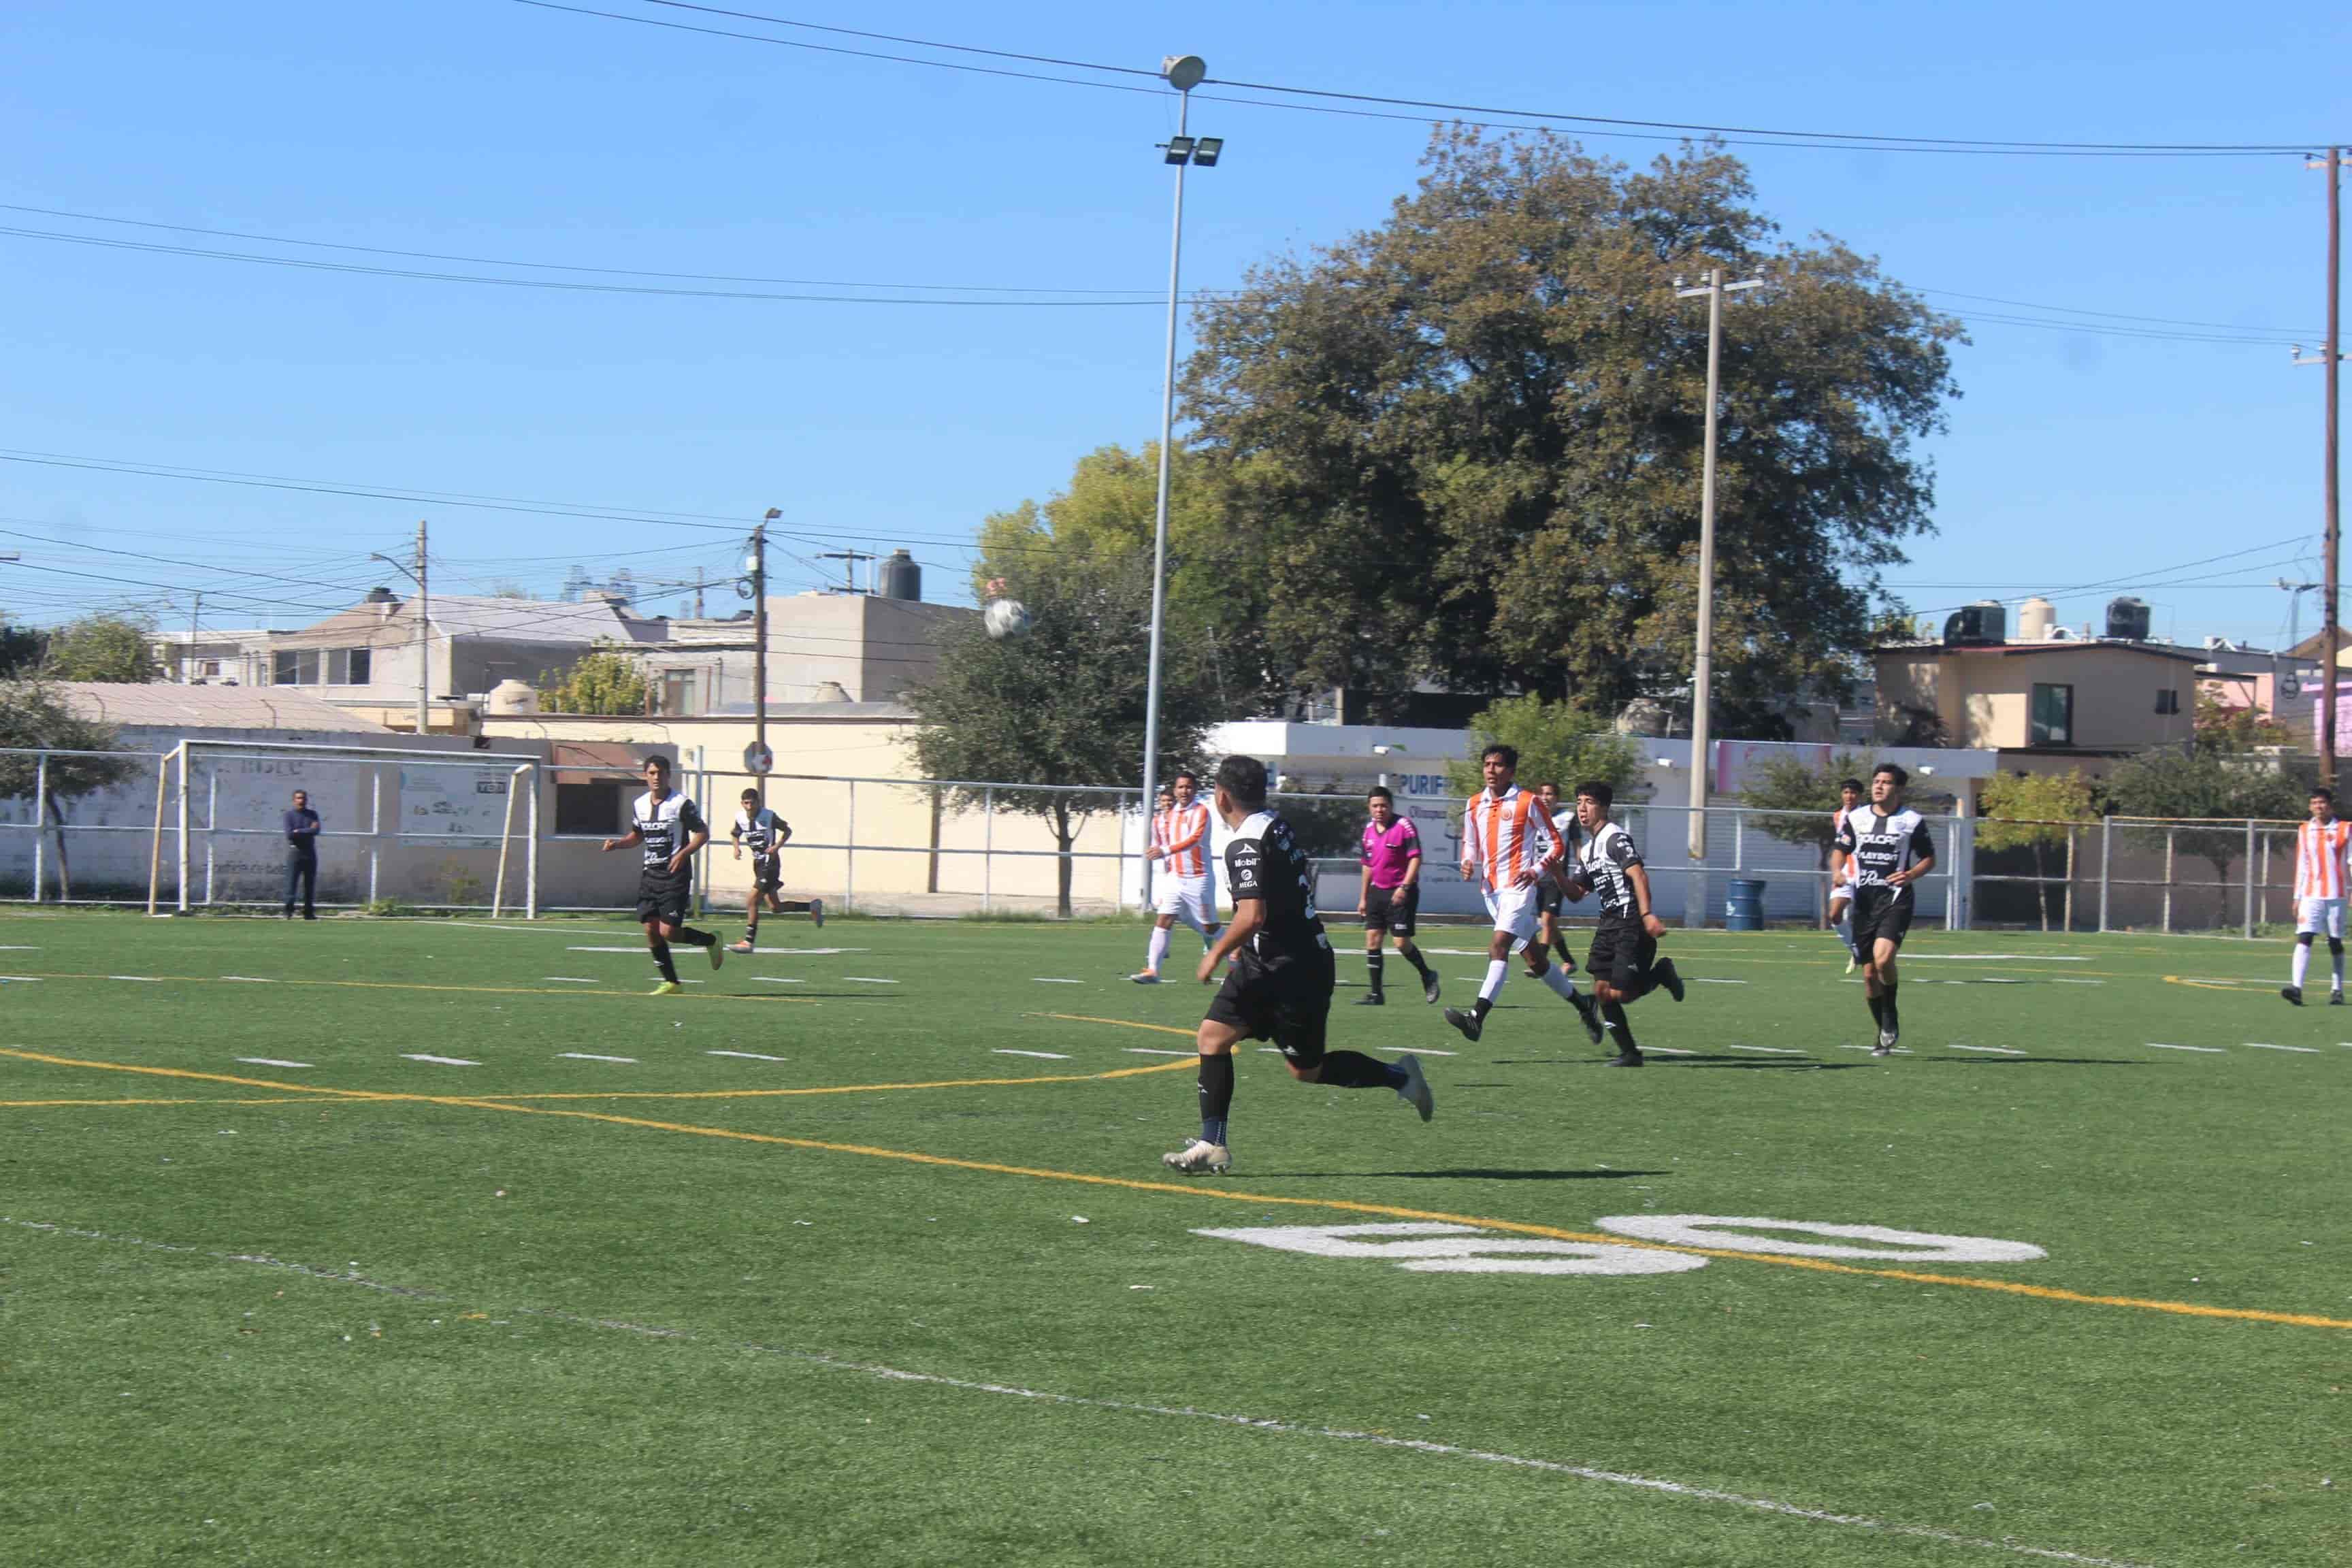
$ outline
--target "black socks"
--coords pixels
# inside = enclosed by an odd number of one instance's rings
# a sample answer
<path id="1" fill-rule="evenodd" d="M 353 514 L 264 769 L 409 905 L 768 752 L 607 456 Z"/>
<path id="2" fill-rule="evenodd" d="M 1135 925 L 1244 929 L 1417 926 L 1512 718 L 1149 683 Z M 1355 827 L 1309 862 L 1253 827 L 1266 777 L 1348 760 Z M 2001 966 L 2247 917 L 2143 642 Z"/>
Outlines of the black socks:
<path id="1" fill-rule="evenodd" d="M 1408 942 L 1400 946 L 1399 952 L 1412 967 L 1425 984 L 1431 976 L 1431 972 L 1416 946 Z"/>
<path id="2" fill-rule="evenodd" d="M 1405 1080 L 1402 1071 L 1360 1052 L 1342 1050 L 1329 1052 L 1323 1058 L 1316 1082 L 1328 1086 L 1351 1089 L 1367 1088 L 1397 1088 Z"/>
<path id="3" fill-rule="evenodd" d="M 1198 1089 L 1203 1141 L 1223 1146 L 1226 1141 L 1226 1129 L 1234 1085 L 1234 1069 L 1232 1057 L 1227 1054 L 1200 1056 L 1198 1068 Z"/>
<path id="4" fill-rule="evenodd" d="M 657 940 L 651 946 L 651 952 L 660 975 L 665 982 L 675 984 L 678 982 L 670 949 L 667 942 Z"/>
<path id="5" fill-rule="evenodd" d="M 1371 994 L 1377 995 L 1381 994 L 1383 983 L 1384 954 L 1377 949 L 1367 952 L 1366 958 L 1369 973 L 1369 987 Z"/>

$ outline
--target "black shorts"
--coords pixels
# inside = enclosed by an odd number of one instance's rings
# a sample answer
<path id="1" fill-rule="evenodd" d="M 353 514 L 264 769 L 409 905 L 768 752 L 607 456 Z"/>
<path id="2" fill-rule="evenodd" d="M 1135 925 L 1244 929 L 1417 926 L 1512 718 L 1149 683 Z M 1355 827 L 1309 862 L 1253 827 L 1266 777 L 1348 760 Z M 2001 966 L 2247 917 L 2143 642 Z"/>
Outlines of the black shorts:
<path id="1" fill-rule="evenodd" d="M 682 924 L 687 918 L 691 899 L 692 879 L 690 867 L 671 873 L 664 869 L 649 868 L 642 873 L 637 901 L 637 919 L 641 923 L 655 921 L 672 925 Z"/>
<path id="2" fill-rule="evenodd" d="M 1334 958 L 1328 950 L 1309 957 L 1289 961 L 1272 970 L 1258 966 L 1245 951 L 1232 968 L 1207 1009 L 1207 1018 L 1234 1026 L 1250 1039 L 1270 1039 L 1292 1065 L 1303 1068 L 1316 1067 L 1325 1056 L 1328 1019 L 1335 982 Z"/>
<path id="3" fill-rule="evenodd" d="M 1657 943 L 1637 921 L 1604 913 L 1594 931 L 1587 957 L 1587 973 L 1595 982 L 1606 982 L 1624 998 L 1636 998 L 1653 988 L 1652 967 L 1656 958 Z"/>
<path id="4" fill-rule="evenodd" d="M 761 893 L 774 893 L 780 889 L 782 881 L 781 856 L 753 856 L 754 888 Z"/>
<path id="5" fill-rule="evenodd" d="M 1418 901 L 1418 883 L 1395 889 L 1385 889 L 1373 884 L 1365 890 L 1365 925 L 1367 930 L 1377 932 L 1384 931 L 1398 937 L 1409 938 L 1414 933 Z"/>
<path id="6" fill-rule="evenodd" d="M 1893 888 L 1881 884 L 1857 888 L 1850 912 L 1856 948 L 1866 955 L 1879 940 L 1888 942 L 1899 948 L 1906 936 L 1914 913 L 1916 899 L 1906 888 Z"/>
<path id="7" fill-rule="evenodd" d="M 1536 909 L 1538 915 L 1549 915 L 1557 919 L 1561 911 L 1564 895 L 1558 882 L 1549 876 L 1545 876 L 1536 883 Z"/>

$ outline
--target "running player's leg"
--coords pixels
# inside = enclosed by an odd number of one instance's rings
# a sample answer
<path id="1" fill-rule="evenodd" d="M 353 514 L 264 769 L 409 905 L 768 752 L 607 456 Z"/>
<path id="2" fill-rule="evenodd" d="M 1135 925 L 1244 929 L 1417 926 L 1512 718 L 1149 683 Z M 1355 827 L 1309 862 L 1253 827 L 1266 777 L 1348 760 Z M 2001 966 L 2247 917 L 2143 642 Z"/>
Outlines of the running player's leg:
<path id="1" fill-rule="evenodd" d="M 1828 913 L 1829 922 L 1847 953 L 1849 973 L 1859 959 L 1852 917 L 1852 900 L 1841 890 L 1832 893 Z"/>
<path id="2" fill-rule="evenodd" d="M 1182 894 L 1180 908 L 1188 922 L 1202 937 L 1204 953 L 1213 950 L 1220 933 L 1221 924 L 1215 915 L 1213 880 L 1205 875 L 1192 880 Z"/>
<path id="3" fill-rule="evenodd" d="M 2291 977 L 2289 984 L 2282 989 L 2281 995 L 2292 1004 L 2301 1006 L 2303 988 L 2309 963 L 2312 945 L 2324 923 L 2324 900 L 2307 898 L 2299 902 L 2297 910 L 2297 928 L 2291 958 Z"/>
<path id="4" fill-rule="evenodd" d="M 1388 1088 L 1414 1107 L 1424 1121 L 1433 1115 L 1433 1100 L 1416 1058 L 1408 1054 L 1391 1064 L 1357 1050 L 1327 1050 L 1328 982 L 1318 985 L 1310 980 L 1282 988 L 1273 1002 L 1271 1037 L 1293 1077 L 1301 1081 L 1347 1089 Z"/>
<path id="5" fill-rule="evenodd" d="M 1900 1029 L 1897 998 L 1899 980 L 1897 963 L 1900 937 L 1879 934 L 1874 942 L 1872 970 L 1877 977 L 1877 985 L 1883 1006 L 1883 1020 L 1885 1043 L 1891 1047 Z"/>
<path id="6" fill-rule="evenodd" d="M 747 900 L 747 918 L 743 938 L 730 950 L 745 955 L 756 951 L 756 941 L 762 903 L 766 896 L 764 889 L 759 885 L 757 873 L 755 868 L 755 881 Z"/>
<path id="7" fill-rule="evenodd" d="M 669 945 L 666 939 L 664 924 L 657 916 L 649 916 L 641 920 L 648 948 L 659 974 L 662 986 L 666 989 L 678 987 L 680 984 Z"/>
<path id="8" fill-rule="evenodd" d="M 1387 931 L 1396 951 L 1412 967 L 1422 984 L 1425 1002 L 1433 1005 L 1440 999 L 1439 980 L 1412 939 L 1417 924 L 1418 886 L 1414 884 L 1395 889 L 1387 900 Z"/>
<path id="9" fill-rule="evenodd" d="M 1596 994 L 1594 1011 L 1617 1052 L 1604 1065 L 1640 1067 L 1646 1061 L 1632 1031 L 1625 1007 L 1648 989 L 1647 968 L 1655 945 L 1643 931 L 1612 921 L 1604 932 L 1598 932 L 1588 958 L 1588 969 Z"/>
<path id="10" fill-rule="evenodd" d="M 1197 1085 L 1201 1132 L 1184 1150 L 1163 1154 L 1163 1164 L 1186 1173 L 1215 1173 L 1230 1167 L 1228 1122 L 1234 1085 L 1233 1053 L 1235 1043 L 1247 1037 L 1244 1024 L 1212 1016 L 1203 1019 L 1196 1030 Z"/>
<path id="11" fill-rule="evenodd" d="M 1445 1020 L 1467 1038 L 1475 1041 L 1507 978 L 1509 953 L 1532 939 L 1535 922 L 1529 900 L 1523 897 L 1524 889 L 1510 889 L 1486 894 L 1486 901 L 1494 922 L 1486 973 L 1473 1009 L 1468 1012 L 1449 1008 L 1444 1014 Z"/>
<path id="12" fill-rule="evenodd" d="M 1160 966 L 1168 950 L 1175 917 L 1172 912 L 1157 913 L 1148 942 L 1146 965 L 1133 977 L 1138 983 L 1159 983 Z"/>
<path id="13" fill-rule="evenodd" d="M 2331 958 L 2332 981 L 2329 1005 L 2341 1005 L 2344 1001 L 2345 960 L 2344 931 L 2346 914 L 2346 901 L 2340 899 L 2328 900 L 2326 927 Z"/>

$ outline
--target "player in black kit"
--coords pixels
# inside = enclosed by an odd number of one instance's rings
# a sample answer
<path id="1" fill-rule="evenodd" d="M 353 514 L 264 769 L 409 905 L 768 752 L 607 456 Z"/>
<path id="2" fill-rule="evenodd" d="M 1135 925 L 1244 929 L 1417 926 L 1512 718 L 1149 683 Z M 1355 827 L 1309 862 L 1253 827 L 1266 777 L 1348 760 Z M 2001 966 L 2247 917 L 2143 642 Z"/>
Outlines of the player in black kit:
<path id="1" fill-rule="evenodd" d="M 1883 763 L 1872 773 L 1870 805 L 1842 813 L 1835 846 L 1846 856 L 1855 890 L 1852 911 L 1855 952 L 1863 958 L 1866 999 L 1877 1028 L 1873 1055 L 1891 1056 L 1899 1037 L 1896 957 L 1911 922 L 1916 901 L 1912 884 L 1932 869 L 1936 859 L 1925 820 L 1903 803 L 1907 773 L 1898 764 Z"/>
<path id="2" fill-rule="evenodd" d="M 1210 984 L 1229 957 L 1234 962 L 1196 1033 L 1202 1134 L 1184 1149 L 1163 1155 L 1163 1164 L 1183 1173 L 1215 1173 L 1231 1166 L 1226 1124 L 1234 1084 L 1233 1048 L 1242 1039 L 1272 1039 L 1293 1076 L 1302 1081 L 1345 1088 L 1391 1088 L 1428 1121 L 1434 1110 L 1432 1094 L 1416 1058 L 1407 1054 L 1391 1065 L 1356 1051 L 1327 1051 L 1325 1032 L 1335 984 L 1334 956 L 1314 902 L 1311 864 L 1283 818 L 1266 807 L 1266 771 L 1262 762 L 1236 755 L 1223 762 L 1214 778 L 1213 808 L 1233 834 L 1224 852 L 1233 919 L 1197 967 L 1196 979 Z"/>
<path id="3" fill-rule="evenodd" d="M 627 835 L 602 841 L 605 852 L 640 843 L 645 846 L 636 912 L 661 977 L 654 996 L 683 993 L 670 953 L 672 941 L 707 949 L 713 969 L 720 967 L 725 954 L 717 936 L 685 925 L 692 889 L 692 855 L 709 840 L 708 826 L 692 800 L 669 788 L 671 763 L 666 756 L 649 756 L 643 769 L 648 790 L 633 804 L 633 827 Z"/>

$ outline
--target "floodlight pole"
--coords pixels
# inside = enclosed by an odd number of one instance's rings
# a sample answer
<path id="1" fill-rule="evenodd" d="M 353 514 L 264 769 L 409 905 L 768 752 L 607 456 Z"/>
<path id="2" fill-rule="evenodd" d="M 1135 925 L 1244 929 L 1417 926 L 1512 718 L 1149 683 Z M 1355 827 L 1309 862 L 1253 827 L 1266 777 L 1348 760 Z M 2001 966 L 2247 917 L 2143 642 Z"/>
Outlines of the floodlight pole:
<path id="1" fill-rule="evenodd" d="M 751 578 L 754 603 L 755 670 L 754 716 L 755 720 L 755 745 L 762 755 L 766 755 L 768 634 L 765 587 L 765 532 L 767 522 L 781 517 L 780 509 L 771 508 L 761 523 L 756 525 L 751 536 Z M 764 796 L 764 777 L 761 781 Z"/>
<path id="2" fill-rule="evenodd" d="M 1698 586 L 1692 702 L 1691 754 L 1687 847 L 1692 868 L 1685 886 L 1685 926 L 1696 927 L 1705 924 L 1706 882 L 1706 811 L 1710 736 L 1712 636 L 1721 310 L 1724 294 L 1759 288 L 1761 280 L 1751 279 L 1726 285 L 1721 267 L 1708 268 L 1705 286 L 1676 289 L 1679 299 L 1706 295 L 1709 303 Z"/>
<path id="3" fill-rule="evenodd" d="M 1146 836 L 1140 883 L 1144 906 L 1150 907 L 1153 867 L 1149 852 L 1150 816 L 1157 785 L 1157 754 L 1165 604 L 1165 567 L 1169 530 L 1173 407 L 1178 329 L 1184 176 L 1191 159 L 1188 137 L 1189 91 L 1205 77 L 1205 64 L 1194 55 L 1163 58 L 1160 74 L 1180 94 L 1178 144 L 1186 149 L 1180 158 L 1170 149 L 1175 170 L 1160 430 L 1158 463 L 1141 794 L 1139 799 Z"/>

